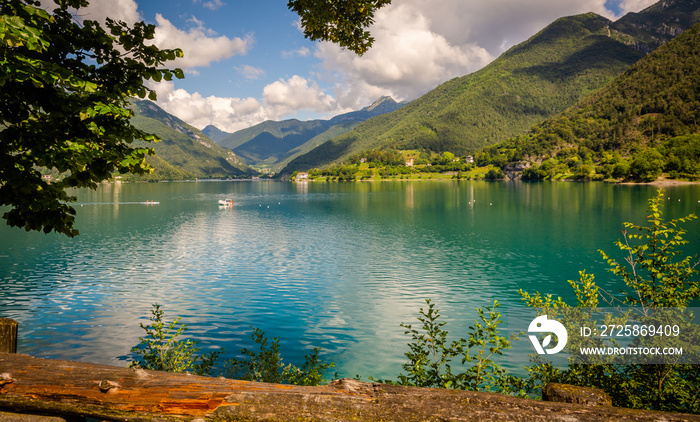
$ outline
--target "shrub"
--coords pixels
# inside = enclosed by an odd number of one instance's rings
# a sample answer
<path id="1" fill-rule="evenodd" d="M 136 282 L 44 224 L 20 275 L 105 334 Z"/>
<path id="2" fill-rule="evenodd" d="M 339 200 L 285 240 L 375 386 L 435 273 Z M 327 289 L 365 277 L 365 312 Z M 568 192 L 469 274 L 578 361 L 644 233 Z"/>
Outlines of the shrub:
<path id="1" fill-rule="evenodd" d="M 153 304 L 150 320 L 152 324 L 146 325 L 139 323 L 140 327 L 145 330 L 147 335 L 139 338 L 140 344 L 131 349 L 131 352 L 141 357 L 130 362 L 129 367 L 140 367 L 147 369 L 180 373 L 190 371 L 200 375 L 211 375 L 215 362 L 220 354 L 223 353 L 223 349 L 198 356 L 199 349 L 197 346 L 198 342 L 191 340 L 178 340 L 179 336 L 187 330 L 187 325 L 180 323 L 180 317 L 166 324 L 163 320 L 164 312 L 158 304 Z"/>
<path id="2" fill-rule="evenodd" d="M 633 306 L 643 309 L 657 307 L 685 309 L 700 297 L 700 282 L 691 280 L 698 272 L 699 260 L 689 256 L 680 260 L 678 248 L 689 243 L 685 238 L 686 230 L 679 228 L 680 224 L 698 218 L 693 214 L 666 222 L 661 209 L 664 191 L 660 189 L 658 195 L 649 201 L 647 221 L 647 226 L 624 223 L 623 239 L 614 243 L 624 255 L 624 263 L 619 262 L 602 251 L 600 253 L 610 266 L 609 271 L 620 278 L 628 288 L 620 291 L 621 295 L 607 294 L 595 284 L 593 276 L 582 271 L 579 281 L 569 281 L 577 297 L 577 307 L 597 307 L 600 301 L 612 307 Z M 531 376 L 527 383 L 531 393 L 539 383 L 543 384 L 552 381 L 602 388 L 610 395 L 615 406 L 700 414 L 700 364 L 674 364 L 645 365 L 637 364 L 601 364 L 589 365 L 571 364 L 566 370 L 559 370 L 545 362 L 537 361 L 529 369 Z M 544 296 L 539 293 L 532 295 L 521 290 L 520 293 L 529 306 L 536 307 L 565 309 L 570 306 L 560 298 L 552 299 L 551 295 Z M 698 353 L 696 341 L 692 340 L 699 335 L 696 325 L 689 324 L 683 327 L 684 336 L 691 339 L 691 347 L 697 348 L 684 352 Z"/>
<path id="3" fill-rule="evenodd" d="M 416 317 L 422 324 L 418 330 L 409 324 L 400 324 L 406 329 L 405 334 L 410 334 L 412 342 L 408 344 L 410 350 L 404 354 L 409 359 L 402 367 L 408 375 L 400 374 L 396 383 L 401 385 L 425 387 L 437 387 L 489 392 L 492 388 L 505 393 L 511 392 L 511 378 L 506 370 L 494 362 L 493 358 L 502 355 L 504 350 L 511 347 L 509 338 L 501 336 L 498 327 L 501 322 L 501 315 L 497 310 L 499 304 L 495 300 L 493 306 L 477 309 L 479 317 L 469 329 L 469 339 L 462 338 L 449 342 L 448 331 L 442 328 L 447 324 L 440 320 L 440 313 L 430 299 L 426 299 L 427 309 L 420 308 L 420 316 Z M 460 357 L 463 371 L 454 373 L 452 366 L 452 359 Z M 380 380 L 382 382 L 395 383 L 391 381 Z"/>
<path id="4" fill-rule="evenodd" d="M 284 364 L 280 351 L 279 338 L 275 337 L 270 341 L 261 329 L 252 327 L 253 331 L 250 337 L 259 347 L 259 351 L 255 352 L 244 348 L 240 351 L 244 359 L 232 359 L 225 364 L 225 377 L 259 382 L 284 383 L 298 385 L 319 385 L 324 382 L 324 375 L 326 370 L 335 366 L 334 363 L 322 363 L 319 357 L 321 348 L 314 348 L 311 353 L 304 356 L 305 363 L 298 367 L 292 364 Z"/>
<path id="5" fill-rule="evenodd" d="M 484 177 L 487 180 L 501 180 L 506 178 L 505 174 L 500 168 L 494 167 L 495 168 L 490 168 L 487 172 Z"/>
<path id="6" fill-rule="evenodd" d="M 629 168 L 630 176 L 637 180 L 648 182 L 656 180 L 661 174 L 665 164 L 664 159 L 660 152 L 653 148 L 647 148 L 637 153 L 634 157 Z"/>

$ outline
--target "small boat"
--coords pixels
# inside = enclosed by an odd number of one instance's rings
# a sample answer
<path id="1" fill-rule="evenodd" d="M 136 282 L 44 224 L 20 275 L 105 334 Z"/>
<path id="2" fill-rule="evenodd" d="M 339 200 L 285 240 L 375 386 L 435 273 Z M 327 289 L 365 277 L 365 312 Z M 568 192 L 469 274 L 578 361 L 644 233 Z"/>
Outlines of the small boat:
<path id="1" fill-rule="evenodd" d="M 234 204 L 233 200 L 227 199 L 223 200 L 219 200 L 218 203 L 218 204 L 226 207 L 230 207 L 234 206 Z"/>

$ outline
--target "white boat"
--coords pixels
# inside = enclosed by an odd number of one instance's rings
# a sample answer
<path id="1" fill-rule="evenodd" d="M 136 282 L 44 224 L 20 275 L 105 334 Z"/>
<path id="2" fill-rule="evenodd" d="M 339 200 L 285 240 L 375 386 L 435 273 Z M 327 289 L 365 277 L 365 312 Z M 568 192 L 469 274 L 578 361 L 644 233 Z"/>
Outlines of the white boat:
<path id="1" fill-rule="evenodd" d="M 233 200 L 227 199 L 223 200 L 219 200 L 218 203 L 219 205 L 226 206 L 230 206 L 230 207 L 234 206 L 234 204 Z"/>

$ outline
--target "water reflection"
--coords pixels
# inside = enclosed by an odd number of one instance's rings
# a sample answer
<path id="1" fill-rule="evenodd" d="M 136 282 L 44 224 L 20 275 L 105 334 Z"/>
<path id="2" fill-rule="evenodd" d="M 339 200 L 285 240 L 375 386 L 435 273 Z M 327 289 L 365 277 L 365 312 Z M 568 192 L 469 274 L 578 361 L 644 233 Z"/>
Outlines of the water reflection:
<path id="1" fill-rule="evenodd" d="M 163 303 L 167 317 L 181 316 L 204 347 L 225 346 L 229 358 L 250 344 L 247 336 L 252 325 L 280 338 L 285 359 L 295 363 L 313 346 L 324 347 L 327 359 L 335 361 L 340 376 L 396 377 L 407 341 L 399 322 L 413 323 L 425 298 L 434 298 L 456 335 L 463 335 L 476 316 L 475 308 L 491 304 L 496 298 L 507 307 L 522 307 L 517 288 L 571 297 L 566 281 L 585 269 L 596 274 L 598 283 L 614 291 L 616 282 L 606 273 L 596 249 L 612 252 L 623 221 L 643 222 L 647 199 L 654 195 L 654 188 L 646 186 L 617 186 L 600 184 L 437 182 L 336 183 L 215 182 L 105 185 L 96 191 L 79 191 L 78 225 L 82 234 L 74 240 L 0 227 L 3 243 L 0 247 L 0 303 L 2 315 L 20 320 L 20 352 L 41 356 L 120 364 L 142 333 L 137 323 L 147 321 L 152 303 Z M 669 189 L 668 213 L 672 218 L 698 211 L 699 187 Z M 233 198 L 235 207 L 218 209 L 218 199 Z M 160 202 L 155 207 L 137 203 L 147 201 Z"/>

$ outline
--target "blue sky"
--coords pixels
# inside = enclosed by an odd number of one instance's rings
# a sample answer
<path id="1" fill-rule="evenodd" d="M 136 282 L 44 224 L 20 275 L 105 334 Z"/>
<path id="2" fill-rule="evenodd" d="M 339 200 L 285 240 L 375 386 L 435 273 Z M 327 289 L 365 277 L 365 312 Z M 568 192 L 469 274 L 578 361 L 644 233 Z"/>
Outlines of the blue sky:
<path id="1" fill-rule="evenodd" d="M 241 97 L 258 97 L 266 84 L 281 78 L 287 79 L 296 74 L 309 74 L 309 59 L 293 53 L 303 48 L 310 54 L 315 44 L 303 38 L 297 27 L 297 15 L 287 9 L 285 4 L 279 1 L 264 0 L 248 1 L 230 1 L 223 3 L 214 10 L 203 5 L 206 1 L 195 2 L 191 0 L 181 0 L 172 3 L 153 0 L 140 0 L 138 5 L 144 19 L 150 23 L 156 24 L 155 15 L 160 14 L 178 28 L 187 31 L 202 25 L 214 36 L 225 36 L 229 38 L 253 39 L 246 53 L 188 71 L 187 78 L 176 85 L 193 92 L 198 91 L 205 95 L 217 95 Z"/>
<path id="2" fill-rule="evenodd" d="M 371 31 L 376 40 L 373 48 L 361 58 L 330 43 L 311 42 L 305 39 L 298 26 L 298 17 L 287 9 L 285 1 L 193 0 L 91 0 L 89 8 L 80 14 L 85 18 L 100 20 L 107 16 L 130 22 L 142 20 L 156 25 L 156 44 L 163 48 L 182 47 L 186 56 L 169 66 L 184 68 L 186 79 L 152 86 L 158 94 L 158 105 L 200 129 L 210 123 L 226 131 L 233 132 L 267 120 L 325 118 L 369 105 L 380 96 L 389 95 L 398 100 L 413 100 L 446 81 L 478 70 L 509 48 L 525 40 L 559 17 L 592 11 L 614 20 L 628 11 L 636 12 L 652 4 L 653 0 L 488 0 L 397 0 L 379 11 Z"/>

